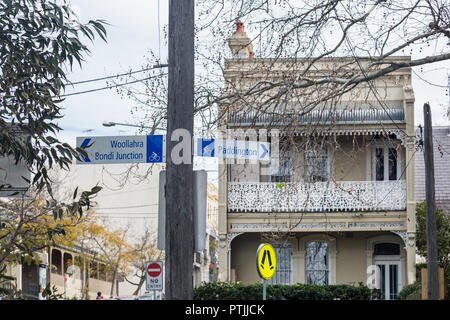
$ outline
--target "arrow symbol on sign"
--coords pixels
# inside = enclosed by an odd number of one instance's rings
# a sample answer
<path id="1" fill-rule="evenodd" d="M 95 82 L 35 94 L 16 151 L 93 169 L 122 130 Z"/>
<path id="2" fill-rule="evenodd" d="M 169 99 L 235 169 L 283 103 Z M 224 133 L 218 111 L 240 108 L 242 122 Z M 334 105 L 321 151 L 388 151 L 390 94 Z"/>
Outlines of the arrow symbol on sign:
<path id="1" fill-rule="evenodd" d="M 263 256 L 261 262 L 261 268 L 264 269 L 264 264 L 267 252 L 267 250 L 264 250 Z"/>
<path id="2" fill-rule="evenodd" d="M 269 261 L 269 265 L 271 270 L 274 268 L 272 264 L 270 252 L 268 250 L 267 252 Z"/>
<path id="3" fill-rule="evenodd" d="M 261 268 L 264 269 L 264 267 L 266 256 L 267 256 L 269 264 L 270 270 L 272 270 L 274 268 L 272 263 L 271 258 L 270 251 L 266 250 L 264 250 L 263 256 L 261 260 Z"/>
<path id="4" fill-rule="evenodd" d="M 80 147 L 80 148 L 85 149 L 89 144 L 91 140 L 91 138 L 86 138 L 82 143 Z M 87 162 L 91 162 L 91 161 L 88 156 L 85 157 L 84 155 L 80 154 L 80 155 L 86 163 Z"/>
<path id="5" fill-rule="evenodd" d="M 261 155 L 260 159 L 263 159 L 268 152 L 268 150 L 265 145 L 261 143 L 260 146 L 261 146 L 263 150 L 263 154 Z"/>

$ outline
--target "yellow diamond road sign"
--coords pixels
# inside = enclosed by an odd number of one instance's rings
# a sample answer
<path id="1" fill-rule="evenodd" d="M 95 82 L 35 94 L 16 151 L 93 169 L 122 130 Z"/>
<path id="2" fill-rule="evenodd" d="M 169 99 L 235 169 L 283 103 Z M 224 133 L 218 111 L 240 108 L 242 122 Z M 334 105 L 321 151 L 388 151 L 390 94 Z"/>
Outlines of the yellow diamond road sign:
<path id="1" fill-rule="evenodd" d="M 276 268 L 276 256 L 274 248 L 270 244 L 264 243 L 266 244 L 262 244 L 258 247 L 257 254 L 257 269 L 260 277 L 264 279 L 270 279 L 275 272 Z"/>

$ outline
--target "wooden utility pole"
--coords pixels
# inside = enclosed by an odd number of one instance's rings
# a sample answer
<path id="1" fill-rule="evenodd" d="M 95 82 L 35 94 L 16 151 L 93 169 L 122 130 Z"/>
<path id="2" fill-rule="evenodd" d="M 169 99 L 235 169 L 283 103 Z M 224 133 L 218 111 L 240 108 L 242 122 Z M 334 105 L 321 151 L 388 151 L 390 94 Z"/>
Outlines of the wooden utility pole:
<path id="1" fill-rule="evenodd" d="M 427 271 L 428 293 L 428 300 L 439 300 L 438 281 L 437 245 L 436 234 L 436 218 L 435 195 L 434 162 L 431 113 L 430 107 L 428 103 L 424 103 L 424 152 L 425 174 L 426 200 L 426 225 L 427 247 Z"/>
<path id="2" fill-rule="evenodd" d="M 174 131 L 180 132 L 179 128 L 190 134 L 189 141 L 183 140 L 184 144 L 192 145 L 194 101 L 194 0 L 169 0 L 169 36 L 168 49 L 169 53 L 168 82 L 167 132 L 166 143 L 166 204 L 165 241 L 166 261 L 165 286 L 166 299 L 172 300 L 187 299 L 193 299 L 193 286 L 192 281 L 194 236 L 193 213 L 193 177 L 192 154 L 190 149 L 182 149 L 184 153 L 189 152 L 189 161 L 180 163 L 174 158 L 179 156 L 178 150 L 176 156 L 172 154 L 172 150 L 179 144 L 181 140 L 174 141 Z M 184 158 L 188 155 L 183 153 Z"/>

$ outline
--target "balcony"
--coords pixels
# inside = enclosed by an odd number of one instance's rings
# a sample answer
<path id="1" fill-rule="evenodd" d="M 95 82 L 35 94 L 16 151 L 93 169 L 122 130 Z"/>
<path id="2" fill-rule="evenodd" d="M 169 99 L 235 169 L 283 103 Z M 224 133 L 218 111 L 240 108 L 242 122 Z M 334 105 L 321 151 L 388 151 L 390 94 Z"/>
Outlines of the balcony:
<path id="1" fill-rule="evenodd" d="M 349 181 L 308 183 L 294 182 L 280 184 L 271 182 L 228 182 L 228 212 L 319 212 L 342 211 L 389 211 L 406 210 L 406 180 L 397 180 L 395 181 Z"/>
<path id="2" fill-rule="evenodd" d="M 254 125 L 258 126 L 265 125 L 287 125 L 328 124 L 353 124 L 357 123 L 362 124 L 399 123 L 397 124 L 405 123 L 404 108 L 397 108 L 379 109 L 372 108 L 368 109 L 356 109 L 312 110 L 306 114 L 298 113 L 288 113 L 287 111 L 280 114 L 252 110 L 248 111 L 229 111 L 228 116 L 228 126 L 243 126 Z"/>

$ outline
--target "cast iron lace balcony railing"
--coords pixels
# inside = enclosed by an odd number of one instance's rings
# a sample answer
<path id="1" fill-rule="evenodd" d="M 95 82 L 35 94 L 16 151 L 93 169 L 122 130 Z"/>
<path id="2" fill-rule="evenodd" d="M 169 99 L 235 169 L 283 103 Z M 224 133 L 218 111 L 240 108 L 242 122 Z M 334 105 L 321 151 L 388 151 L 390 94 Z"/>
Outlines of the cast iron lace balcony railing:
<path id="1" fill-rule="evenodd" d="M 313 110 L 306 114 L 296 113 L 291 113 L 283 112 L 282 114 L 248 110 L 229 111 L 228 116 L 228 125 L 262 125 L 266 124 L 279 125 L 289 125 L 296 124 L 300 125 L 320 123 L 321 124 L 344 124 L 363 123 L 368 124 L 391 123 L 393 122 L 404 123 L 405 119 L 403 108 L 376 109 L 372 108 L 370 109 L 353 109 Z"/>
<path id="2" fill-rule="evenodd" d="M 336 211 L 385 211 L 406 210 L 406 181 L 401 179 L 396 181 L 354 181 L 303 183 L 297 182 L 280 183 L 266 182 L 228 182 L 228 212 L 313 212 Z"/>

